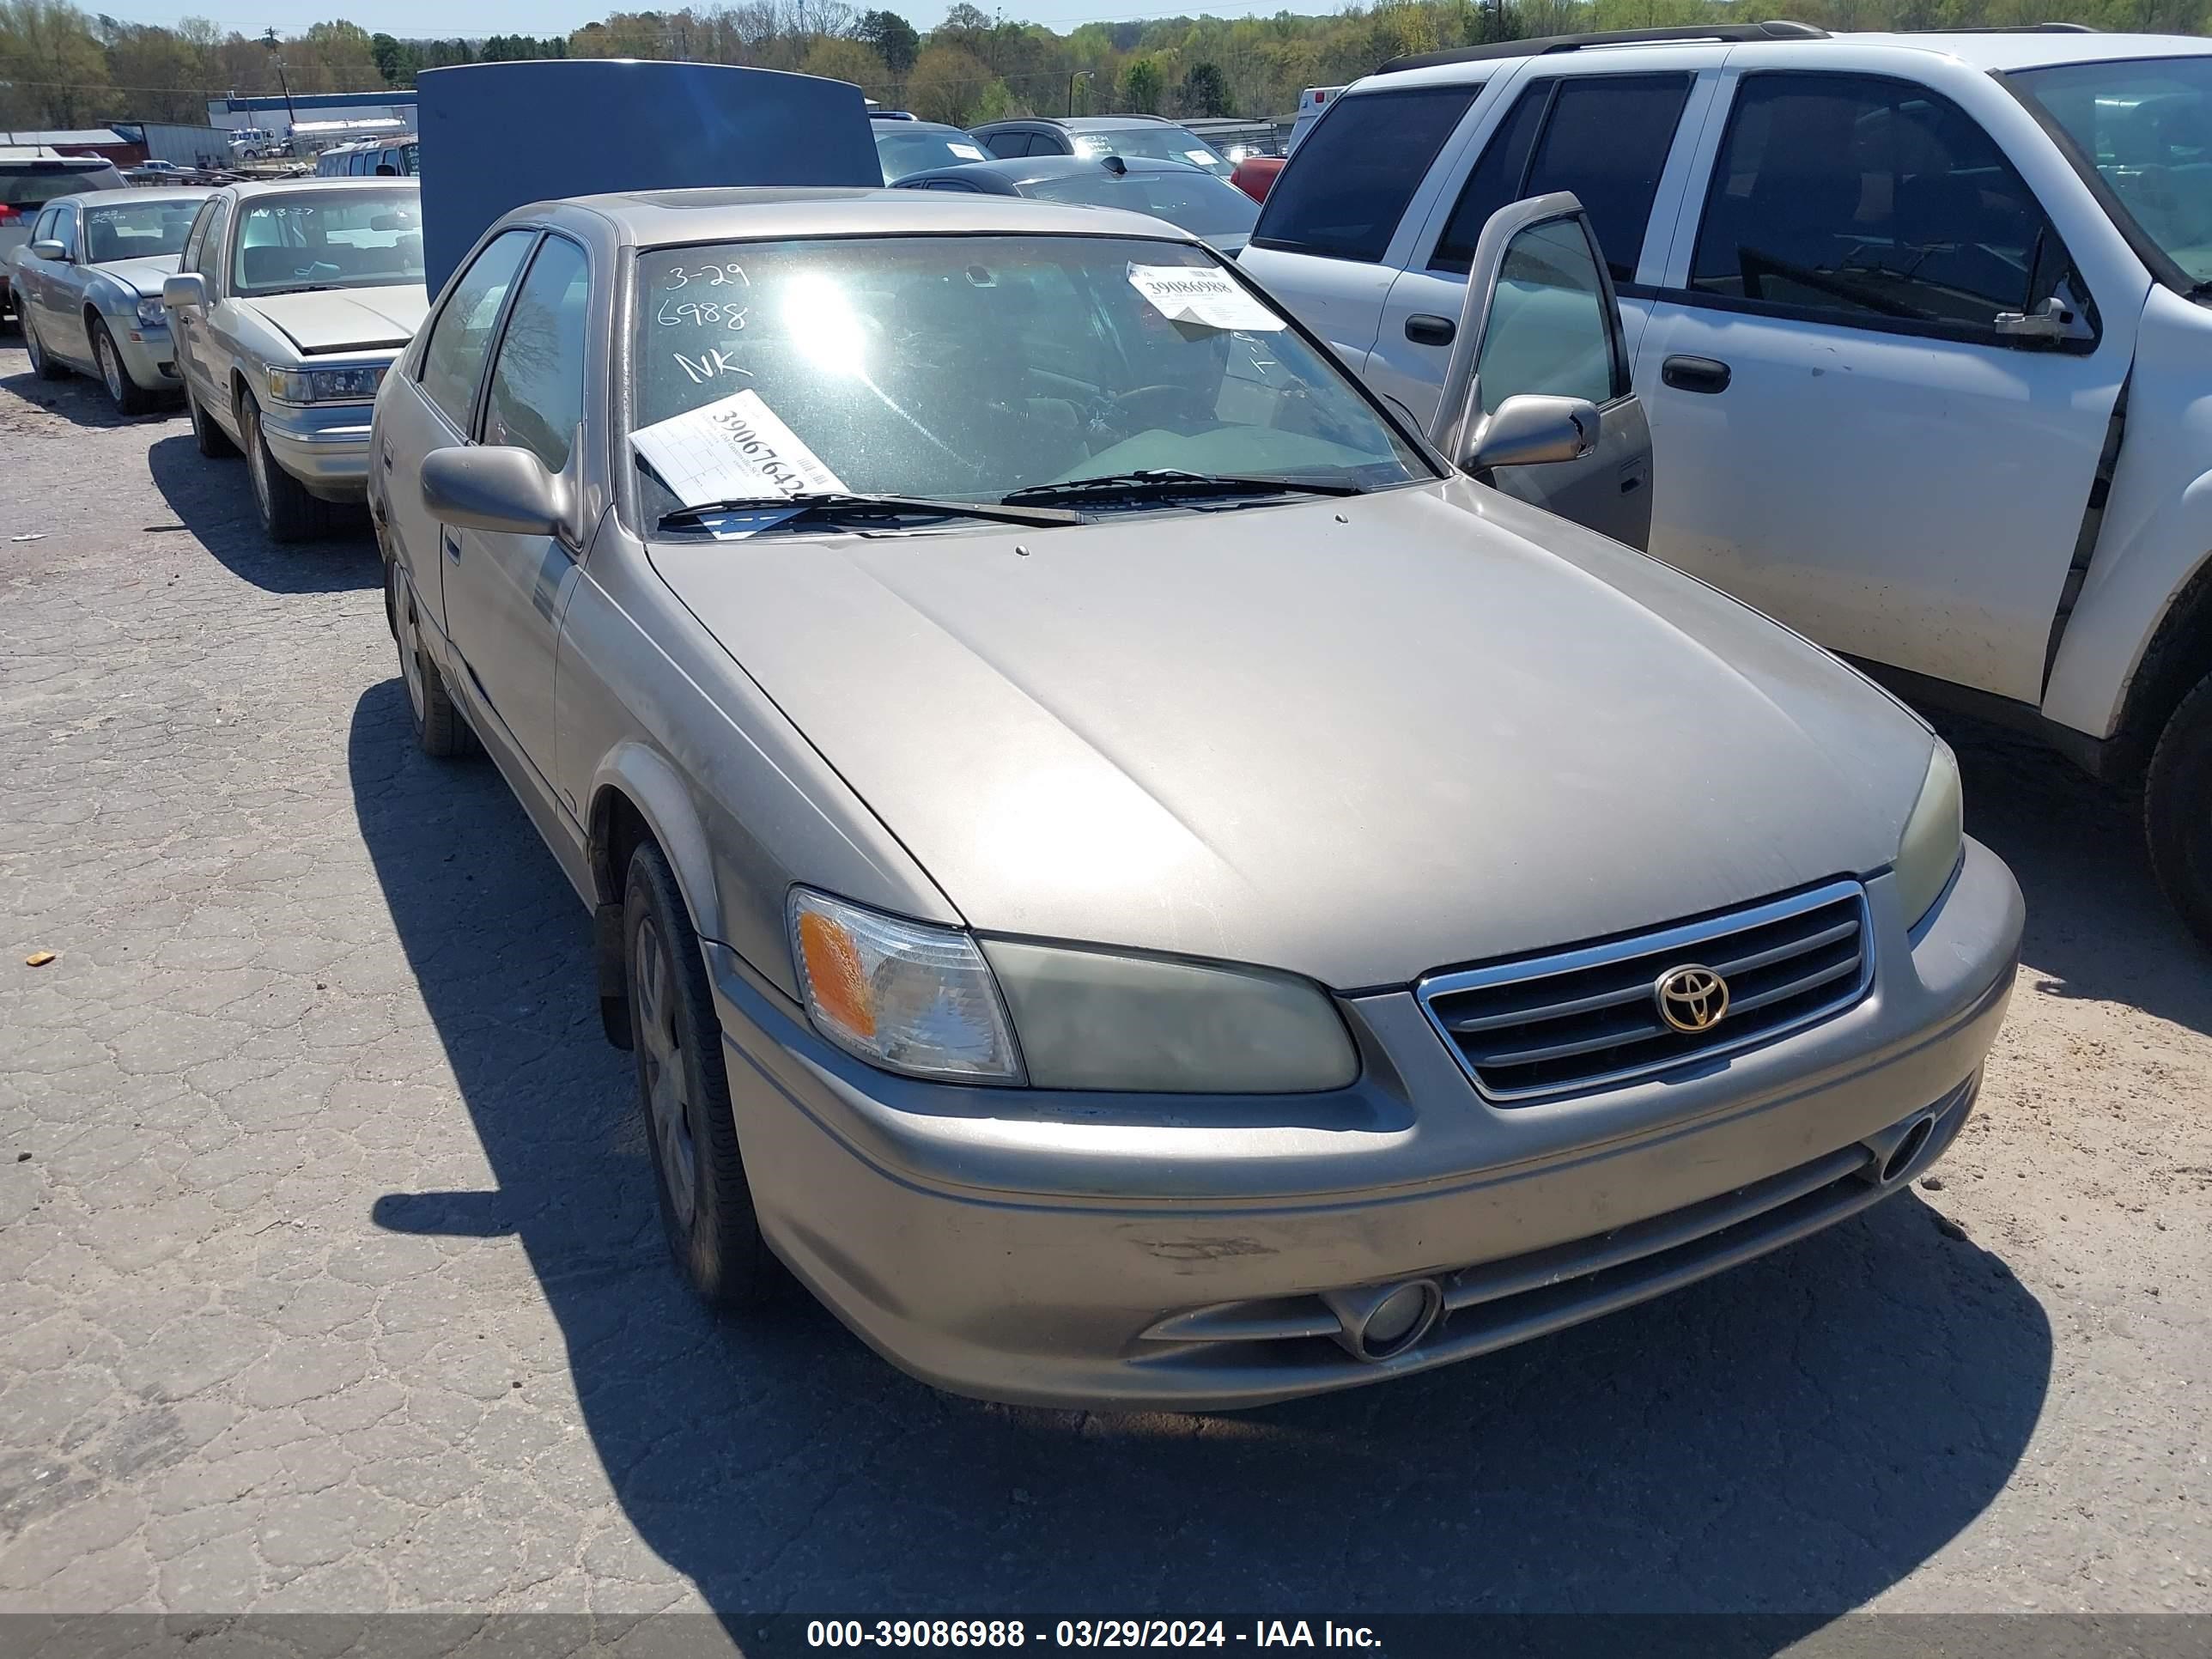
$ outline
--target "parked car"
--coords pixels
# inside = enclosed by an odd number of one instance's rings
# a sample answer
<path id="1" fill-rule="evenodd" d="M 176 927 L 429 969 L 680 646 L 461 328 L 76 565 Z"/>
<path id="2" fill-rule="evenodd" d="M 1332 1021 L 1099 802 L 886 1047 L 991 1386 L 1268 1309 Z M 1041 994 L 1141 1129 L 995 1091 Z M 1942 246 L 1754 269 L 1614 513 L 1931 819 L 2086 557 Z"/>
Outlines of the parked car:
<path id="1" fill-rule="evenodd" d="M 8 272 L 12 252 L 31 239 L 31 231 L 41 210 L 56 198 L 81 192 L 124 188 L 126 181 L 112 162 L 99 157 L 65 157 L 49 146 L 0 146 L 0 316 L 5 316 L 12 304 Z"/>
<path id="2" fill-rule="evenodd" d="M 419 141 L 411 135 L 402 139 L 380 139 L 334 146 L 318 155 L 313 171 L 317 177 L 416 176 L 419 173 Z"/>
<path id="3" fill-rule="evenodd" d="M 133 189 L 65 196 L 46 204 L 33 223 L 31 240 L 10 254 L 10 280 L 30 364 L 41 379 L 57 380 L 76 368 L 98 376 L 119 412 L 131 416 L 148 412 L 158 398 L 179 391 L 167 318 L 161 297 L 163 282 L 178 269 L 179 253 L 199 205 L 210 192 L 204 189 Z"/>
<path id="4" fill-rule="evenodd" d="M 1342 86 L 1310 87 L 1302 89 L 1290 137 L 1285 151 L 1286 156 L 1301 141 L 1325 111 L 1330 100 L 1346 89 Z"/>
<path id="5" fill-rule="evenodd" d="M 1188 162 L 1106 157 L 1049 156 L 971 163 L 916 173 L 898 180 L 900 187 L 1029 198 L 1076 205 L 1110 206 L 1157 216 L 1196 234 L 1222 252 L 1233 254 L 1244 246 L 1258 212 L 1255 204 L 1231 184 Z"/>
<path id="6" fill-rule="evenodd" d="M 193 225 L 178 271 L 162 287 L 195 436 L 202 454 L 215 458 L 244 451 L 264 528 L 280 543 L 310 538 L 330 529 L 332 506 L 362 501 L 368 471 L 370 406 L 386 368 L 411 337 L 427 307 L 418 183 L 382 178 L 236 184 L 212 192 Z"/>
<path id="7" fill-rule="evenodd" d="M 879 112 L 871 112 L 872 132 L 881 164 L 884 183 L 892 184 L 911 173 L 926 169 L 984 161 L 987 155 L 963 129 L 939 124 L 921 122 L 908 113 Z"/>
<path id="8" fill-rule="evenodd" d="M 1249 156 L 1237 162 L 1231 176 L 1231 182 L 1256 202 L 1262 202 L 1285 164 L 1284 156 Z"/>
<path id="9" fill-rule="evenodd" d="M 1500 202 L 1564 188 L 1587 203 L 1623 295 L 1629 346 L 1659 453 L 1650 550 L 1769 611 L 1927 704 L 1956 704 L 2039 735 L 2100 776 L 2139 788 L 2153 867 L 2183 917 L 2212 941 L 2212 409 L 2202 395 L 2212 319 L 2212 42 L 2063 29 L 1834 37 L 1798 24 L 1685 28 L 1672 40 L 1595 36 L 1477 48 L 1393 65 L 1350 88 L 1297 149 L 1265 206 L 1244 262 L 1377 387 L 1424 417 L 1439 387 L 1473 238 Z"/>
<path id="10" fill-rule="evenodd" d="M 180 185 L 193 181 L 198 176 L 197 169 L 155 157 L 123 170 L 125 181 L 132 185 Z"/>
<path id="11" fill-rule="evenodd" d="M 1097 158 L 1109 154 L 1134 158 L 1187 161 L 1226 179 L 1232 165 L 1206 141 L 1176 124 L 1155 116 L 1125 114 L 1074 118 L 1027 117 L 983 125 L 970 130 L 973 137 L 997 160 L 1065 155 Z"/>
<path id="12" fill-rule="evenodd" d="M 1425 1370 L 1627 1304 L 1783 1244 L 1904 1188 L 1960 1132 L 2012 984 L 2021 901 L 2002 863 L 1962 836 L 1954 763 L 1920 720 L 1832 657 L 1700 583 L 1466 477 L 1218 254 L 1153 218 L 1003 198 L 894 190 L 850 195 L 647 191 L 519 209 L 480 239 L 378 397 L 372 496 L 401 672 L 424 750 L 488 749 L 595 919 L 603 1020 L 635 1069 L 671 1246 L 694 1286 L 718 1304 L 757 1298 L 777 1256 L 881 1353 L 945 1389 L 1055 1406 L 1237 1407 Z M 1456 460 L 1576 453 L 1587 404 L 1518 398 L 1481 418 L 1474 363 Z M 1482 252 L 1467 333 L 1482 334 L 1509 271 L 1591 254 L 1577 217 L 1516 208 Z"/>

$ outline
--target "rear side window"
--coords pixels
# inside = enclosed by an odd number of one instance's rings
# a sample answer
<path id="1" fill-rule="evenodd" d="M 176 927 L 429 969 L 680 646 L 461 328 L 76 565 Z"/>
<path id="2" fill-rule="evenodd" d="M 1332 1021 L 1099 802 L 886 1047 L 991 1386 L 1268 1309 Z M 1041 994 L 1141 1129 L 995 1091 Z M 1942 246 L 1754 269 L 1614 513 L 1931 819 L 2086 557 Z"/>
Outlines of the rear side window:
<path id="1" fill-rule="evenodd" d="M 454 284 L 426 340 L 420 375 L 422 393 L 462 432 L 469 430 L 482 365 L 506 294 L 537 232 L 517 228 L 502 234 L 484 248 Z"/>
<path id="2" fill-rule="evenodd" d="M 1466 273 L 1481 228 L 1495 210 L 1512 202 L 1561 190 L 1573 191 L 1587 210 L 1614 281 L 1632 282 L 1661 176 L 1692 83 L 1687 73 L 1593 76 L 1537 82 L 1522 93 L 1506 122 L 1494 134 L 1462 192 L 1430 264 L 1434 270 Z"/>
<path id="3" fill-rule="evenodd" d="M 1870 326 L 1940 325 L 1990 335 L 1997 313 L 2022 310 L 2056 285 L 2069 263 L 2033 197 L 1986 133 L 1959 107 L 1915 84 L 1869 76 L 1776 73 L 1744 81 L 1718 158 L 1692 267 L 1692 290 L 1759 307 Z"/>
<path id="4" fill-rule="evenodd" d="M 983 140 L 984 146 L 994 158 L 1012 159 L 1026 156 L 1030 152 L 1029 137 L 1026 133 L 1018 131 L 1002 131 L 991 134 Z"/>
<path id="5" fill-rule="evenodd" d="M 1336 100 L 1298 145 L 1294 164 L 1285 167 L 1269 193 L 1252 241 L 1258 246 L 1371 263 L 1382 258 L 1412 195 L 1482 88 L 1474 83 L 1346 96 Z"/>

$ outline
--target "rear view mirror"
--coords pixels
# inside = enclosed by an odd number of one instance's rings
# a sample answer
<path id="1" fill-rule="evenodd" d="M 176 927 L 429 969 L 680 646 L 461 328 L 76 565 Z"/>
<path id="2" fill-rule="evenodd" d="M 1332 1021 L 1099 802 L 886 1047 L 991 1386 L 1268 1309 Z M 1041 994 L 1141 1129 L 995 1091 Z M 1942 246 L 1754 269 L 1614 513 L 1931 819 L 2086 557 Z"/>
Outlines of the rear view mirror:
<path id="1" fill-rule="evenodd" d="M 441 524 L 498 533 L 549 536 L 566 534 L 569 513 L 569 486 L 548 471 L 534 453 L 523 448 L 502 446 L 454 446 L 434 450 L 422 460 L 420 494 L 427 511 Z"/>
<path id="2" fill-rule="evenodd" d="M 163 281 L 161 297 L 165 308 L 173 313 L 191 308 L 204 308 L 208 302 L 209 294 L 205 277 L 196 271 L 168 275 Z"/>
<path id="3" fill-rule="evenodd" d="M 1577 460 L 1589 453 L 1600 435 L 1601 417 L 1595 406 L 1585 398 L 1523 393 L 1506 398 L 1492 415 L 1481 418 L 1463 464 L 1468 471 Z"/>
<path id="4" fill-rule="evenodd" d="M 42 239 L 30 244 L 30 252 L 34 258 L 48 261 L 68 262 L 66 246 L 58 240 Z"/>

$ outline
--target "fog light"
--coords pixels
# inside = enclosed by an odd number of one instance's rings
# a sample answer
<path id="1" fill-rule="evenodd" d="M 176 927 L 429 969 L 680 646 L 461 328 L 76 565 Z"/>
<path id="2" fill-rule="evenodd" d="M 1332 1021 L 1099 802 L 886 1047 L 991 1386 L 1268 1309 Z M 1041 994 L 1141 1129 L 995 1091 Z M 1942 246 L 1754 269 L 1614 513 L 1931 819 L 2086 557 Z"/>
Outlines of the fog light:
<path id="1" fill-rule="evenodd" d="M 1416 1346 L 1427 1334 L 1442 1311 L 1442 1291 L 1433 1279 L 1419 1279 L 1384 1287 L 1371 1287 L 1357 1291 L 1322 1292 L 1322 1298 L 1340 1320 L 1334 1340 L 1357 1358 L 1372 1363 L 1388 1359 Z"/>
<path id="2" fill-rule="evenodd" d="M 1429 1312 L 1429 1294 L 1426 1285 L 1407 1285 L 1398 1289 L 1387 1297 L 1370 1317 L 1364 1335 L 1365 1346 L 1371 1352 L 1393 1351 L 1425 1322 Z"/>

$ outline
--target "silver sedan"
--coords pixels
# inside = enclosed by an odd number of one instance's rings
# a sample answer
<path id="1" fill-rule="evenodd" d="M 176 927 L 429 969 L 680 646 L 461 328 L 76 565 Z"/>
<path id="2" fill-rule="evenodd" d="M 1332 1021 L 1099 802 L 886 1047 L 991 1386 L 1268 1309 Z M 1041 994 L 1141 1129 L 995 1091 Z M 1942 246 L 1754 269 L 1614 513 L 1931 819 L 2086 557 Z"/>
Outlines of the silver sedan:
<path id="1" fill-rule="evenodd" d="M 196 439 L 204 456 L 245 455 L 264 528 L 276 541 L 303 541 L 328 532 L 333 505 L 360 502 L 367 488 L 371 404 L 386 368 L 412 337 L 427 306 L 417 183 L 410 179 L 329 179 L 234 185 L 213 191 L 191 228 L 179 271 L 162 288 Z"/>
<path id="2" fill-rule="evenodd" d="M 1570 400 L 1484 396 L 1478 357 L 1447 459 L 1229 264 L 1157 219 L 996 197 L 702 191 L 589 198 L 518 210 L 481 240 L 379 396 L 371 493 L 399 660 L 424 750 L 489 750 L 595 919 L 605 1030 L 631 1048 L 674 1258 L 708 1299 L 750 1303 L 781 1261 L 881 1353 L 951 1390 L 1047 1405 L 1240 1407 L 1436 1367 L 1623 1306 L 1775 1249 L 1902 1190 L 1958 1137 L 2008 998 L 2023 911 L 2004 866 L 1965 836 L 1951 754 L 1904 707 L 1780 626 L 1614 542 L 1474 482 L 1462 470 L 1580 455 L 1595 422 Z M 1529 305 L 1531 286 L 1591 292 L 1587 246 L 1502 216 L 1469 279 L 1477 337 L 1510 264 L 1520 315 L 1566 355 L 1603 345 L 1597 307 Z"/>
<path id="3" fill-rule="evenodd" d="M 40 377 L 57 380 L 74 369 L 97 375 L 120 412 L 136 416 L 179 390 L 168 322 L 161 298 L 162 283 L 174 270 L 194 216 L 209 191 L 202 188 L 96 191 L 57 198 L 40 211 L 29 240 L 12 252 L 10 278 L 27 353 Z"/>

